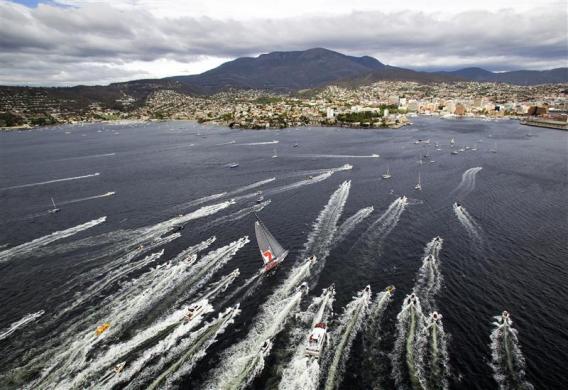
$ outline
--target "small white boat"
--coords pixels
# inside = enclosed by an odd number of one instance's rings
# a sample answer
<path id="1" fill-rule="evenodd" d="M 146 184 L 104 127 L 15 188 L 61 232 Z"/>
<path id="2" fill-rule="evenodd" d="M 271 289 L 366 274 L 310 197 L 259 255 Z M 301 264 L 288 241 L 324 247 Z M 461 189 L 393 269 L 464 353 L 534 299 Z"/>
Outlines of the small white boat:
<path id="1" fill-rule="evenodd" d="M 385 179 L 390 179 L 392 177 L 390 173 L 390 168 L 391 167 L 387 166 L 387 170 L 383 175 L 382 173 L 382 178 Z"/>
<path id="2" fill-rule="evenodd" d="M 318 359 L 320 357 L 324 347 L 327 340 L 327 327 L 325 323 L 321 322 L 316 324 L 309 335 L 305 352 L 305 357 L 314 357 Z"/>
<path id="3" fill-rule="evenodd" d="M 119 363 L 114 366 L 113 369 L 113 370 L 117 375 L 121 373 L 126 365 L 126 361 Z"/>
<path id="4" fill-rule="evenodd" d="M 415 186 L 414 189 L 418 191 L 421 191 L 422 190 L 421 181 L 421 176 L 419 172 L 418 178 L 418 182 Z"/>
<path id="5" fill-rule="evenodd" d="M 228 166 L 230 167 L 228 168 L 234 168 L 239 167 L 239 164 L 235 162 L 234 162 L 232 164 L 231 162 Z"/>
<path id="6" fill-rule="evenodd" d="M 273 152 L 272 158 L 278 158 L 278 156 L 276 148 L 275 149 L 274 147 Z"/>
<path id="7" fill-rule="evenodd" d="M 455 144 L 455 139 L 453 138 L 451 138 L 450 143 L 450 144 L 452 148 Z"/>
<path id="8" fill-rule="evenodd" d="M 260 349 L 261 356 L 266 356 L 270 351 L 273 345 L 270 339 L 269 339 L 265 341 L 261 347 L 261 351 Z"/>
<path id="9" fill-rule="evenodd" d="M 458 151 L 454 150 L 452 150 L 451 153 L 453 155 L 457 155 L 458 153 Z"/>
<path id="10" fill-rule="evenodd" d="M 195 318 L 197 316 L 203 313 L 205 306 L 205 302 L 204 301 L 200 301 L 193 304 L 188 307 L 187 312 L 184 318 L 186 322 L 188 322 Z"/>
<path id="11" fill-rule="evenodd" d="M 56 213 L 60 211 L 60 209 L 56 207 L 56 205 L 52 196 L 51 199 L 53 207 L 52 209 L 48 210 L 48 212 L 54 214 L 52 213 Z"/>

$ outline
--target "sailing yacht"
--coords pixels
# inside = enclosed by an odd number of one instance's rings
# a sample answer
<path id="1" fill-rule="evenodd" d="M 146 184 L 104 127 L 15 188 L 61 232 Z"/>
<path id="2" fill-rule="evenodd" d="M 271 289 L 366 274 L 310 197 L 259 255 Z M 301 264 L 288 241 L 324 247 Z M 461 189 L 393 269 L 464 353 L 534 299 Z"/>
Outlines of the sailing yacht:
<path id="1" fill-rule="evenodd" d="M 452 148 L 455 144 L 455 139 L 453 138 L 451 138 L 450 143 L 450 144 Z"/>
<path id="2" fill-rule="evenodd" d="M 56 205 L 54 201 L 53 197 L 51 197 L 51 201 L 52 201 L 53 208 L 48 211 L 50 213 L 56 213 L 60 211 L 60 209 L 56 207 Z"/>
<path id="3" fill-rule="evenodd" d="M 288 256 L 288 250 L 284 249 L 270 232 L 261 220 L 256 216 L 257 220 L 255 223 L 255 232 L 259 249 L 264 263 L 264 266 L 262 272 L 266 273 L 274 268 Z"/>
<path id="4" fill-rule="evenodd" d="M 382 178 L 385 179 L 390 179 L 392 177 L 390 173 L 390 168 L 391 167 L 387 166 L 387 170 L 383 175 L 382 173 Z"/>
<path id="5" fill-rule="evenodd" d="M 418 191 L 422 191 L 421 180 L 420 171 L 418 177 L 418 182 L 415 186 L 414 189 Z"/>

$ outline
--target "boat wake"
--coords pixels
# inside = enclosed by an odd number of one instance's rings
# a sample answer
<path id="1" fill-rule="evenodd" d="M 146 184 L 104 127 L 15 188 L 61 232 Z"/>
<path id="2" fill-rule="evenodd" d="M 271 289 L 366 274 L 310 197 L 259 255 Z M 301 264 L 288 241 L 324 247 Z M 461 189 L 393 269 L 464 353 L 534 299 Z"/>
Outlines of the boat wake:
<path id="1" fill-rule="evenodd" d="M 102 217 L 95 220 L 90 221 L 83 224 L 60 231 L 57 231 L 48 235 L 35 239 L 34 240 L 5 250 L 0 253 L 0 263 L 4 262 L 27 255 L 32 252 L 55 241 L 71 236 L 83 231 L 91 228 L 106 221 L 106 217 Z"/>
<path id="2" fill-rule="evenodd" d="M 58 202 L 58 205 L 66 205 L 96 199 L 103 198 L 112 196 L 116 194 L 116 192 L 112 191 L 110 191 L 103 194 L 91 196 L 89 197 L 80 198 L 66 201 Z"/>
<path id="3" fill-rule="evenodd" d="M 418 352 L 417 345 L 417 340 L 424 330 L 425 324 L 419 299 L 415 294 L 411 294 L 404 299 L 402 308 L 397 317 L 397 332 L 394 349 L 391 355 L 392 367 L 393 367 L 392 376 L 395 381 L 397 389 L 405 389 L 409 380 L 412 389 L 420 389 L 420 382 L 417 367 L 417 356 Z"/>
<path id="4" fill-rule="evenodd" d="M 445 390 L 449 388 L 448 380 L 449 374 L 449 360 L 447 348 L 447 337 L 441 320 L 442 316 L 436 312 L 432 312 L 426 320 L 423 328 L 417 340 L 417 359 L 416 364 L 418 377 L 423 390 L 436 389 L 443 389 Z"/>
<path id="5" fill-rule="evenodd" d="M 328 360 L 326 380 L 324 388 L 328 390 L 338 389 L 341 384 L 348 359 L 349 359 L 351 347 L 356 335 L 361 329 L 368 310 L 371 299 L 371 292 L 369 286 L 359 293 L 345 308 L 343 314 L 339 320 L 339 324 L 336 330 L 330 336 L 329 346 L 326 350 L 327 362 Z"/>
<path id="6" fill-rule="evenodd" d="M 401 216 L 408 204 L 407 198 L 405 196 L 401 196 L 391 203 L 387 210 L 369 226 L 357 241 L 354 247 L 361 247 L 374 254 L 380 254 L 383 241 L 397 225 Z"/>
<path id="7" fill-rule="evenodd" d="M 247 143 L 237 144 L 235 145 L 244 146 L 251 146 L 264 145 L 268 145 L 277 144 L 280 142 L 277 140 L 272 140 L 274 141 L 259 142 Z"/>
<path id="8" fill-rule="evenodd" d="M 305 291 L 301 288 L 289 297 L 269 305 L 273 299 L 263 305 L 262 312 L 245 339 L 228 349 L 223 355 L 220 366 L 213 373 L 204 388 L 211 389 L 244 389 L 263 370 L 265 358 L 270 352 L 272 345 L 271 341 L 283 328 L 290 314 L 296 310 Z"/>
<path id="9" fill-rule="evenodd" d="M 363 208 L 359 210 L 353 215 L 345 220 L 339 227 L 337 230 L 335 242 L 340 242 L 344 240 L 355 228 L 355 227 L 369 216 L 374 210 L 374 206 L 368 206 L 370 207 Z"/>
<path id="10" fill-rule="evenodd" d="M 36 359 L 40 365 L 49 367 L 42 371 L 42 377 L 33 385 L 42 386 L 47 383 L 56 384 L 59 378 L 84 369 L 89 362 L 89 357 L 96 348 L 103 348 L 103 344 L 117 338 L 134 323 L 138 322 L 150 309 L 161 303 L 182 285 L 185 297 L 189 296 L 208 281 L 212 275 L 234 256 L 236 252 L 249 242 L 246 236 L 225 246 L 210 252 L 197 262 L 193 247 L 188 248 L 173 259 L 150 270 L 139 277 L 124 284 L 120 290 L 101 304 L 99 310 L 89 315 L 84 316 L 78 323 L 68 327 L 67 331 L 59 338 L 60 345 L 56 348 L 51 348 L 48 352 L 49 356 L 55 356 L 47 361 L 41 356 Z M 94 335 L 93 328 L 88 327 L 82 330 L 84 324 L 89 324 L 93 327 L 108 319 L 112 319 L 112 324 L 101 336 Z"/>
<path id="11" fill-rule="evenodd" d="M 26 184 L 12 186 L 1 188 L 0 187 L 0 191 L 8 190 L 25 188 L 43 185 L 61 182 L 76 180 L 84 179 L 98 176 L 101 174 L 97 172 L 97 173 L 90 174 L 74 177 L 65 178 L 57 179 L 41 182 Z"/>
<path id="12" fill-rule="evenodd" d="M 491 366 L 494 373 L 493 377 L 501 390 L 514 389 L 532 390 L 534 386 L 525 380 L 525 360 L 520 347 L 517 330 L 512 327 L 512 321 L 508 313 L 504 312 L 501 316 L 496 316 L 496 321 L 492 324 L 496 327 L 491 334 L 491 342 L 490 346 L 492 354 L 492 359 Z"/>
<path id="13" fill-rule="evenodd" d="M 423 309 L 428 312 L 435 308 L 435 296 L 441 288 L 442 279 L 442 275 L 440 271 L 440 260 L 439 256 L 443 241 L 440 237 L 436 237 L 428 243 L 424 251 L 422 262 L 413 291 L 420 299 Z"/>
<path id="14" fill-rule="evenodd" d="M 305 356 L 306 346 L 306 339 L 305 335 L 313 329 L 318 322 L 327 323 L 332 311 L 332 305 L 334 300 L 335 292 L 333 286 L 329 286 L 319 297 L 314 298 L 312 302 L 306 311 L 295 316 L 302 320 L 298 325 L 291 333 L 295 335 L 300 335 L 299 339 L 295 340 L 292 347 L 295 351 L 293 356 L 288 365 L 284 368 L 279 386 L 279 390 L 317 390 L 319 384 L 320 370 L 318 359 Z"/>
<path id="15" fill-rule="evenodd" d="M 271 203 L 271 199 L 268 199 L 252 206 L 244 208 L 233 213 L 218 218 L 212 221 L 206 223 L 199 227 L 196 231 L 205 231 L 217 226 L 236 221 L 241 219 L 253 213 L 258 213 Z"/>
<path id="16" fill-rule="evenodd" d="M 312 272 L 315 280 L 325 265 L 325 261 L 330 253 L 338 227 L 338 221 L 342 214 L 345 205 L 348 198 L 351 186 L 351 181 L 345 181 L 339 187 L 331 196 L 327 204 L 318 216 L 313 225 L 312 230 L 308 236 L 308 240 L 304 246 L 303 257 L 316 256 L 317 261 Z"/>
<path id="17" fill-rule="evenodd" d="M 475 167 L 467 170 L 463 173 L 461 182 L 459 184 L 450 194 L 460 199 L 464 199 L 468 195 L 475 189 L 476 180 L 476 176 L 478 172 L 482 170 L 482 167 Z"/>
<path id="18" fill-rule="evenodd" d="M 381 359 L 384 355 L 381 344 L 384 335 L 382 328 L 385 312 L 392 299 L 394 292 L 394 286 L 390 286 L 377 294 L 369 309 L 368 321 L 366 323 L 362 334 L 363 340 L 364 353 L 366 357 L 362 360 L 363 376 L 366 382 L 372 384 L 372 388 L 376 389 L 383 388 L 383 382 L 385 374 L 385 367 L 381 364 L 383 359 Z"/>
<path id="19" fill-rule="evenodd" d="M 19 320 L 11 324 L 8 328 L 4 330 L 0 330 L 0 341 L 7 338 L 19 329 L 29 324 L 37 319 L 45 313 L 44 309 L 34 313 L 28 314 Z"/>
<path id="20" fill-rule="evenodd" d="M 344 155 L 322 154 L 310 154 L 308 155 L 298 155 L 298 157 L 307 158 L 325 158 L 340 159 L 344 159 L 349 158 L 347 159 L 356 158 L 380 158 L 379 154 L 363 155 Z"/>
<path id="21" fill-rule="evenodd" d="M 467 211 L 463 206 L 458 206 L 457 203 L 453 203 L 453 209 L 455 214 L 459 221 L 465 229 L 469 237 L 478 245 L 482 243 L 482 230 L 480 226 Z"/>

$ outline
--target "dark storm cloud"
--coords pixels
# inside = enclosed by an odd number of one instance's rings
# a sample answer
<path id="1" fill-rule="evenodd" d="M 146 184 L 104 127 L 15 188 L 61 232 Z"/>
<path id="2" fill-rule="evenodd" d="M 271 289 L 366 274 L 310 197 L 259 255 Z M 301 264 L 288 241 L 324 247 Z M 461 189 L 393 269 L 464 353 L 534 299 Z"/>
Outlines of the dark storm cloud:
<path id="1" fill-rule="evenodd" d="M 324 47 L 358 55 L 368 54 L 393 65 L 409 67 L 453 68 L 466 65 L 487 66 L 497 70 L 520 68 L 548 68 L 566 65 L 567 51 L 566 10 L 546 9 L 524 13 L 477 11 L 465 12 L 444 18 L 413 11 L 386 14 L 379 12 L 355 12 L 347 15 L 246 21 L 183 17 L 176 19 L 160 18 L 142 10 L 120 11 L 106 5 L 96 4 L 78 8 L 66 8 L 44 5 L 32 9 L 3 1 L 0 5 L 0 83 L 21 84 L 34 83 L 40 80 L 44 83 L 103 82 L 128 78 L 124 65 L 136 61 L 152 61 L 163 58 L 183 62 L 194 62 L 201 56 L 236 57 L 277 50 L 289 50 Z"/>

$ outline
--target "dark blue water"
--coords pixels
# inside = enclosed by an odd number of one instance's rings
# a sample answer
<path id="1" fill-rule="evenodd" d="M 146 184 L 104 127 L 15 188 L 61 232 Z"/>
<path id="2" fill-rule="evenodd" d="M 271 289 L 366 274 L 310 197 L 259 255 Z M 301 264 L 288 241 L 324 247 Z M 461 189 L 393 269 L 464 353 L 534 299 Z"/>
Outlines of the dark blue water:
<path id="1" fill-rule="evenodd" d="M 149 226 L 216 201 L 186 209 L 180 205 L 205 196 L 230 191 L 274 176 L 277 180 L 258 188 L 266 191 L 319 174 L 310 171 L 352 164 L 354 169 L 335 173 L 328 179 L 270 196 L 271 203 L 258 214 L 291 254 L 286 262 L 240 305 L 243 311 L 181 385 L 198 388 L 217 365 L 222 351 L 245 336 L 265 298 L 285 277 L 302 250 L 314 221 L 338 185 L 351 179 L 351 189 L 340 223 L 363 207 L 374 206 L 374 212 L 332 250 L 312 294 L 335 282 L 337 293 L 334 311 L 339 312 L 366 283 L 376 292 L 393 283 L 397 289 L 384 323 L 384 354 L 372 358 L 386 371 L 383 386 L 392 387 L 388 356 L 394 342 L 396 317 L 404 296 L 412 291 L 424 247 L 435 235 L 444 239 L 440 266 L 444 281 L 436 302 L 449 335 L 450 387 L 466 389 L 497 388 L 490 365 L 489 335 L 493 329 L 492 317 L 504 310 L 511 312 L 526 362 L 526 379 L 539 389 L 567 388 L 568 312 L 568 238 L 567 132 L 545 129 L 529 129 L 513 121 L 494 122 L 417 118 L 414 125 L 396 130 L 369 130 L 313 128 L 258 131 L 239 131 L 184 122 L 166 122 L 147 124 L 66 126 L 0 134 L 0 244 L 3 250 L 106 216 L 106 222 L 0 263 L 0 333 L 25 315 L 45 309 L 45 314 L 1 341 L 0 372 L 4 373 L 1 387 L 18 387 L 36 375 L 26 371 L 23 379 L 10 373 L 34 357 L 24 352 L 58 336 L 66 324 L 52 321 L 85 285 L 62 294 L 62 286 L 114 260 L 103 256 L 92 260 L 96 241 L 75 250 L 65 250 L 63 245 L 107 233 Z M 253 215 L 207 227 L 212 220 L 256 204 L 253 196 L 208 217 L 189 222 L 181 232 L 182 237 L 166 245 L 161 264 L 189 246 L 216 234 L 216 248 L 248 234 L 252 240 L 215 275 L 224 275 L 238 267 L 242 273 L 226 294 L 255 273 L 261 263 L 254 240 Z M 358 238 L 400 195 L 407 195 L 410 203 L 391 232 L 378 245 L 363 245 Z M 370 388 L 360 360 L 365 349 L 356 338 L 342 389 Z M 451 209 L 455 201 L 461 201 L 480 227 L 479 239 L 473 239 Z M 132 334 L 170 308 L 166 299 L 129 330 Z M 277 385 L 278 373 L 268 367 L 253 384 L 258 389 Z M 482 167 L 469 191 L 456 190 L 466 169 Z M 451 156 L 449 140 L 454 137 L 458 147 L 478 147 Z M 65 321 L 81 318 L 91 305 L 86 304 L 69 314 Z M 121 286 L 116 284 L 92 299 L 101 303 Z M 278 345 L 286 345 L 282 335 L 267 365 L 286 365 L 276 360 Z M 39 185 L 19 186 L 95 174 L 100 175 Z M 48 215 L 52 196 L 62 211 Z M 388 182 L 379 178 L 388 166 L 393 176 Z M 419 156 L 430 153 L 433 162 L 418 163 Z M 420 170 L 423 191 L 413 191 Z M 413 143 L 417 139 L 432 139 L 429 146 Z M 80 201 L 110 191 L 116 195 Z M 378 152 L 380 159 L 338 156 L 368 156 Z M 120 284 L 147 271 L 142 270 L 121 280 Z M 278 144 L 242 145 L 276 140 Z M 227 168 L 230 162 L 239 162 L 239 168 Z M 278 158 L 271 158 L 277 147 Z"/>

